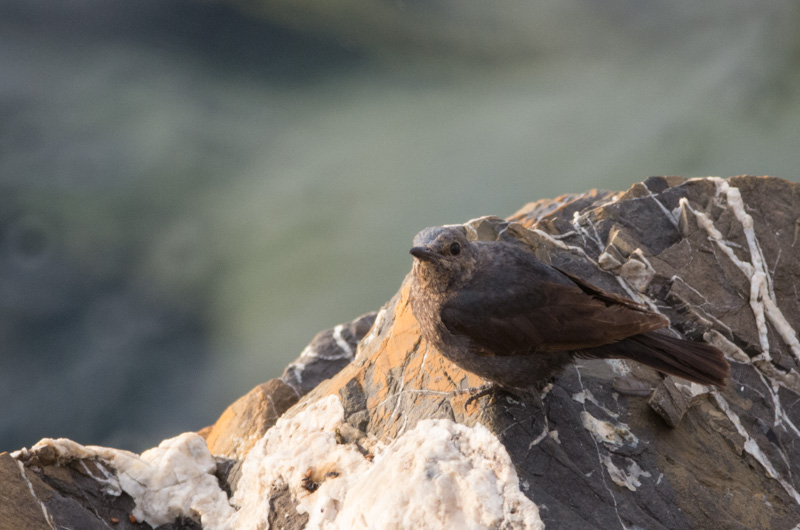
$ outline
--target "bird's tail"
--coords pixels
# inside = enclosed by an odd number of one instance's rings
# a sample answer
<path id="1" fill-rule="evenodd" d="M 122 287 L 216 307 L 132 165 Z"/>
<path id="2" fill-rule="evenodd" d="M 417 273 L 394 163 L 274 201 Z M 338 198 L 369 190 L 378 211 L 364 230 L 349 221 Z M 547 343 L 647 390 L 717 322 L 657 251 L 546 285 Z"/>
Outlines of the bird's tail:
<path id="1" fill-rule="evenodd" d="M 624 358 L 633 360 L 662 372 L 695 382 L 725 388 L 730 368 L 721 350 L 708 344 L 680 339 L 659 333 L 650 332 L 633 336 L 619 342 L 578 352 L 578 356 L 589 358 Z"/>

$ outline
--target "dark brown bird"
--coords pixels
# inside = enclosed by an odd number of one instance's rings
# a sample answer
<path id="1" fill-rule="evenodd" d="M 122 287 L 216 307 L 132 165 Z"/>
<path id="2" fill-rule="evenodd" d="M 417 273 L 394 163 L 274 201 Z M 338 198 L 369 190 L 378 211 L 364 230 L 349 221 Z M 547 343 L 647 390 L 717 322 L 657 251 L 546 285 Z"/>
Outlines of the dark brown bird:
<path id="1" fill-rule="evenodd" d="M 410 299 L 413 312 L 420 324 L 423 338 L 460 367 L 484 378 L 504 389 L 524 393 L 537 392 L 576 357 L 600 359 L 621 358 L 634 360 L 663 372 L 696 382 L 724 387 L 730 368 L 721 350 L 707 344 L 683 340 L 653 331 L 669 326 L 668 319 L 629 299 L 602 290 L 575 276 L 540 261 L 520 244 L 498 241 L 469 241 L 462 226 L 426 228 L 416 236 L 410 253 L 415 257 Z"/>

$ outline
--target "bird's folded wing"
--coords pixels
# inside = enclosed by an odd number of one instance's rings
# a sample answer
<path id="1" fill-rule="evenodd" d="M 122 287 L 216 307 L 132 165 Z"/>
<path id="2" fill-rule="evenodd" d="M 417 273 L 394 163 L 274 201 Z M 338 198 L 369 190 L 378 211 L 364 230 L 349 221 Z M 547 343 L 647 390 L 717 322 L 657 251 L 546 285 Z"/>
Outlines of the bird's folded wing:
<path id="1" fill-rule="evenodd" d="M 585 293 L 596 297 L 607 304 L 621 304 L 640 312 L 651 313 L 644 304 L 641 304 L 630 299 L 601 289 L 582 278 L 558 267 L 549 266 L 568 278 Z M 669 325 L 667 321 L 665 325 Z"/>
<path id="2" fill-rule="evenodd" d="M 446 303 L 442 309 L 442 321 L 451 333 L 468 337 L 476 354 L 501 356 L 525 354 L 532 351 L 561 351 L 591 348 L 619 341 L 630 336 L 665 327 L 670 322 L 662 316 L 649 311 L 633 301 L 602 290 L 581 279 L 569 275 L 560 277 L 565 281 L 553 282 L 521 277 L 514 281 L 507 276 L 502 278 L 477 278 Z"/>

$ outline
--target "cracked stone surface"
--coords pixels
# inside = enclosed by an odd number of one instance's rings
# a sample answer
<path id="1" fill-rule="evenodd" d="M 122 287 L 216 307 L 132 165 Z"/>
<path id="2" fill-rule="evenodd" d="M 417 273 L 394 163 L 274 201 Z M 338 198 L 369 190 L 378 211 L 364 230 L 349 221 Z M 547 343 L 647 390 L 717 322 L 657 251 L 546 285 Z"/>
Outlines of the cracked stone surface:
<path id="1" fill-rule="evenodd" d="M 653 177 L 620 193 L 594 191 L 530 203 L 506 220 L 489 216 L 466 223 L 469 237 L 487 240 L 515 238 L 527 244 L 539 258 L 585 278 L 603 288 L 632 298 L 669 317 L 674 331 L 694 340 L 711 342 L 723 350 L 731 363 L 731 381 L 720 391 L 663 376 L 648 368 L 621 361 L 582 361 L 566 369 L 547 389 L 540 405 L 501 395 L 483 397 L 467 409 L 468 392 L 483 381 L 446 360 L 422 340 L 408 301 L 408 280 L 380 311 L 320 334 L 287 371 L 255 400 L 239 402 L 238 427 L 206 436 L 215 454 L 242 460 L 250 447 L 241 443 L 242 432 L 254 440 L 266 432 L 284 429 L 325 398 L 341 401 L 341 422 L 328 419 L 334 446 L 350 447 L 349 458 L 363 470 L 379 464 L 382 449 L 407 436 L 424 419 L 474 426 L 480 423 L 498 439 L 514 466 L 505 488 L 516 487 L 535 505 L 545 528 L 742 528 L 793 529 L 800 520 L 800 429 L 800 392 L 798 326 L 800 322 L 800 185 L 775 178 L 742 176 L 728 179 Z M 312 464 L 305 479 L 286 477 L 264 486 L 270 520 L 300 528 L 317 520 L 297 511 L 297 506 L 320 505 L 314 495 L 331 495 L 348 511 L 347 484 L 359 482 L 345 467 L 322 475 Z M 58 518 L 62 512 L 41 501 L 47 476 L 79 472 L 47 461 L 21 466 L 7 455 L 1 455 L 0 474 L 13 491 L 14 505 L 0 501 L 0 517 Z M 104 501 L 61 489 L 57 495 L 103 506 Z M 274 408 L 249 416 L 255 404 L 271 401 Z M 500 528 L 522 528 L 518 519 L 505 518 Z M 242 474 L 229 474 L 233 491 L 250 486 L 235 483 Z M 20 478 L 20 469 L 38 485 L 30 490 Z M 335 509 L 326 527 L 337 529 Z M 401 488 L 401 476 L 387 482 Z"/>

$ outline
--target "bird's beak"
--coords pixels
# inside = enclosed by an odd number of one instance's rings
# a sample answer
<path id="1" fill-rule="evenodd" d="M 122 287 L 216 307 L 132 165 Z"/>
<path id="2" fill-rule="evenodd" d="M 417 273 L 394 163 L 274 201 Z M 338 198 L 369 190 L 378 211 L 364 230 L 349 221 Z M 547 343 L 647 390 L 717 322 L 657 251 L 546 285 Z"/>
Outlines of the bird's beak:
<path id="1" fill-rule="evenodd" d="M 418 259 L 422 261 L 428 261 L 433 262 L 436 258 L 436 254 L 426 247 L 414 247 L 409 250 L 411 255 Z"/>

